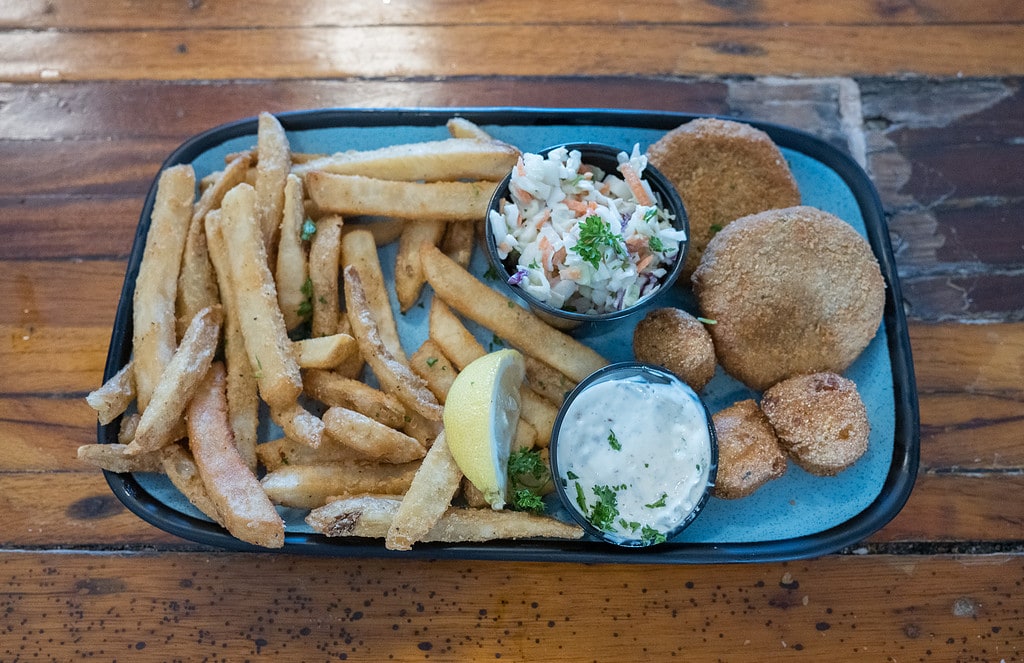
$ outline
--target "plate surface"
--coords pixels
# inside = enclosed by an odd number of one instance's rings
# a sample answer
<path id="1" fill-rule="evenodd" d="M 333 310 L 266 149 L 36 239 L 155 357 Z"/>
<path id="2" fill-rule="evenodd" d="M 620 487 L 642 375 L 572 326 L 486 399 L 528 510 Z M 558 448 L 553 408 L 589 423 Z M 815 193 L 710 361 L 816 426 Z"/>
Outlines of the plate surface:
<path id="1" fill-rule="evenodd" d="M 307 554 L 592 562 L 696 563 L 781 560 L 818 556 L 858 542 L 893 518 L 908 498 L 916 475 L 919 451 L 918 410 L 906 322 L 898 303 L 901 299 L 885 220 L 875 189 L 861 168 L 846 155 L 819 139 L 792 128 L 749 122 L 768 133 L 781 148 L 800 187 L 803 204 L 818 207 L 846 220 L 870 241 L 887 285 L 885 315 L 875 338 L 845 374 L 858 384 L 872 424 L 868 452 L 853 466 L 836 477 L 814 477 L 790 463 L 786 475 L 742 500 L 711 500 L 700 518 L 676 539 L 652 549 L 624 550 L 594 541 L 504 541 L 467 545 L 417 545 L 410 554 L 387 551 L 381 542 L 327 537 L 311 532 L 302 520 L 306 511 L 283 509 L 287 530 L 284 552 Z M 629 148 L 638 143 L 643 150 L 667 131 L 697 116 L 685 114 L 606 110 L 509 109 L 351 110 L 318 110 L 278 115 L 295 152 L 329 152 L 448 137 L 445 120 L 457 114 L 476 122 L 493 135 L 529 152 L 566 141 L 597 141 Z M 194 541 L 237 550 L 262 550 L 237 541 L 199 513 L 160 475 L 106 473 L 113 491 L 129 509 L 161 529 Z M 201 133 L 178 148 L 164 164 L 192 163 L 198 179 L 224 166 L 224 155 L 254 146 L 257 120 L 252 118 Z M 155 193 L 155 179 L 140 219 L 113 330 L 105 378 L 125 364 L 131 352 L 131 300 Z M 576 333 L 611 361 L 632 360 L 630 342 L 637 317 L 625 319 L 603 334 Z M 703 394 L 713 412 L 743 398 L 759 396 L 719 370 Z M 414 349 L 427 337 L 426 306 L 417 306 L 396 318 L 405 348 Z M 680 284 L 647 306 L 675 305 L 696 312 L 687 284 Z M 381 249 L 381 260 L 387 279 L 394 263 L 394 245 Z M 99 442 L 116 442 L 116 422 L 98 429 Z M 485 258 L 478 246 L 471 269 L 480 276 L 486 269 Z M 473 327 L 485 347 L 496 349 L 492 333 Z"/>

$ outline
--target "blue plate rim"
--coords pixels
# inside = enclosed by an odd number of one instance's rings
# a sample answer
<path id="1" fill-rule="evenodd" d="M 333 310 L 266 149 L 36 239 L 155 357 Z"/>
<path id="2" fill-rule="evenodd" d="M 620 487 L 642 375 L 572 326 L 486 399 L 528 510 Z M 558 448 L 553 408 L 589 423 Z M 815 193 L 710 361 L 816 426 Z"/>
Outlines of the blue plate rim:
<path id="1" fill-rule="evenodd" d="M 187 540 L 232 551 L 269 552 L 322 556 L 598 563 L 643 563 L 647 564 L 773 562 L 819 557 L 859 543 L 897 516 L 909 497 L 916 479 L 920 455 L 919 410 L 907 321 L 901 305 L 902 295 L 883 207 L 873 183 L 860 165 L 847 154 L 806 131 L 779 124 L 720 115 L 624 109 L 499 107 L 373 108 L 332 108 L 292 111 L 275 114 L 287 132 L 334 127 L 441 126 L 453 116 L 460 116 L 479 124 L 531 126 L 556 125 L 605 126 L 668 130 L 698 118 L 712 117 L 747 123 L 767 133 L 777 145 L 803 154 L 833 169 L 849 188 L 862 213 L 869 242 L 877 258 L 887 286 L 883 319 L 892 367 L 895 419 L 893 459 L 881 491 L 863 511 L 837 526 L 805 536 L 747 543 L 672 543 L 645 549 L 623 549 L 594 541 L 506 540 L 477 544 L 419 544 L 411 551 L 388 551 L 379 541 L 331 538 L 316 533 L 288 532 L 283 548 L 271 550 L 240 542 L 214 523 L 172 510 L 144 489 L 132 474 L 105 472 L 107 482 L 117 498 L 132 512 L 160 529 Z M 127 362 L 131 351 L 132 297 L 156 191 L 155 176 L 140 215 L 117 309 L 103 379 L 109 379 Z M 257 117 L 249 117 L 215 127 L 189 138 L 167 157 L 160 170 L 186 162 L 230 139 L 256 134 Z M 99 443 L 117 442 L 118 421 L 96 428 Z"/>

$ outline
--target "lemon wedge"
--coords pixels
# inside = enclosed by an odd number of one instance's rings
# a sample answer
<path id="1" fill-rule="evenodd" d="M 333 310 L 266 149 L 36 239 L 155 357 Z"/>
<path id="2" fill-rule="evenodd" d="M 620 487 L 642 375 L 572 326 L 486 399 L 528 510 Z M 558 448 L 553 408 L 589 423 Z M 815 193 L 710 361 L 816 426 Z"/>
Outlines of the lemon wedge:
<path id="1" fill-rule="evenodd" d="M 525 375 L 525 364 L 522 356 L 517 350 L 505 349 L 484 355 L 470 363 L 456 377 L 451 386 L 446 399 L 443 418 L 448 446 L 455 461 L 465 476 L 484 496 L 493 509 L 499 510 L 504 507 L 507 489 L 507 463 L 520 412 L 520 400 L 519 391 Z"/>

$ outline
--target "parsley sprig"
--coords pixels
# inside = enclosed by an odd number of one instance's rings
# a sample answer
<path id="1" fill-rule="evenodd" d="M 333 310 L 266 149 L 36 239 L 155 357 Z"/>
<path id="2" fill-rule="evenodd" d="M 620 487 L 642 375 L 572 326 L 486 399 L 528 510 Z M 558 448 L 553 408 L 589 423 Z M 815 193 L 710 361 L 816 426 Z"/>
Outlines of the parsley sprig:
<path id="1" fill-rule="evenodd" d="M 598 268 L 605 248 L 611 248 L 618 254 L 625 254 L 625 249 L 621 235 L 612 231 L 611 226 L 598 215 L 592 215 L 585 218 L 579 225 L 579 239 L 573 250 L 585 261 L 591 264 L 594 268 Z"/>

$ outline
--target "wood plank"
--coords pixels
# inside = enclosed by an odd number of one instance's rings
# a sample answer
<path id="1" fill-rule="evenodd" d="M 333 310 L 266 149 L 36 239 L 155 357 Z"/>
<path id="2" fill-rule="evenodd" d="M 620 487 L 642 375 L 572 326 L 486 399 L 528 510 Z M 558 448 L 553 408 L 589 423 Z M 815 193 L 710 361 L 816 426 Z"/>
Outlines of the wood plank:
<path id="1" fill-rule="evenodd" d="M 0 658 L 15 660 L 40 650 L 57 659 L 253 659 L 264 656 L 276 660 L 561 660 L 692 660 L 698 651 L 701 660 L 767 659 L 778 661 L 851 658 L 911 660 L 1017 660 L 1023 652 L 1019 595 L 1024 563 L 1019 555 L 980 556 L 968 562 L 954 556 L 847 556 L 784 564 L 654 567 L 352 560 L 217 554 L 97 554 L 26 552 L 0 555 L 0 574 L 5 588 L 0 625 L 11 634 L 0 643 Z"/>
<path id="2" fill-rule="evenodd" d="M 17 397 L 0 397 L 0 437 L 3 441 L 3 453 L 0 457 L 0 472 L 38 472 L 91 471 L 88 466 L 77 460 L 76 451 L 79 446 L 97 442 L 96 417 L 80 395 L 63 398 Z"/>
<path id="3" fill-rule="evenodd" d="M 921 417 L 921 468 L 925 471 L 947 470 L 967 472 L 989 470 L 1005 470 L 1018 471 L 1024 468 L 1024 447 L 1021 443 L 1021 430 L 1024 423 L 1024 399 L 1020 393 L 1000 393 L 992 394 L 953 391 L 945 393 L 921 393 L 919 397 Z"/>
<path id="4" fill-rule="evenodd" d="M 1024 487 L 1024 478 L 1019 468 L 1012 471 L 970 474 L 960 474 L 927 472 L 919 475 L 907 504 L 894 519 L 868 539 L 875 542 L 918 541 L 938 542 L 945 541 L 1019 541 L 1024 539 L 1024 507 L 1019 500 L 1007 500 L 1006 495 L 1017 495 Z"/>
<path id="5" fill-rule="evenodd" d="M 0 548 L 15 549 L 30 547 L 104 547 L 115 548 L 160 545 L 165 548 L 179 546 L 195 547 L 194 545 L 158 529 L 127 510 L 112 492 L 101 471 L 82 464 L 76 471 L 58 472 L 0 473 L 0 507 L 6 515 L 4 528 L 0 532 Z M 74 457 L 76 445 L 66 451 Z"/>
<path id="6" fill-rule="evenodd" d="M 248 78 L 257 70 L 264 79 L 470 76 L 643 75 L 902 75 L 910 72 L 932 76 L 1007 76 L 1024 74 L 1024 53 L 1017 47 L 1024 38 L 1024 25 L 974 24 L 959 26 L 821 26 L 779 25 L 767 30 L 762 26 L 702 26 L 651 24 L 624 28 L 619 25 L 530 25 L 533 42 L 525 49 L 520 33 L 503 24 L 474 26 L 380 26 L 247 29 L 243 31 L 202 29 L 117 32 L 10 31 L 0 43 L 0 80 L 28 82 L 153 79 L 162 80 L 222 80 Z M 567 59 L 563 44 L 567 29 L 573 30 L 573 55 Z"/>
<path id="7" fill-rule="evenodd" d="M 106 325 L 99 324 L 91 326 L 46 326 L 29 321 L 21 324 L 0 324 L 2 338 L 11 340 L 0 345 L 0 365 L 4 368 L 0 375 L 0 395 L 26 395 L 77 394 L 82 396 L 101 385 L 113 320 L 112 312 Z M 112 298 L 115 306 L 119 291 L 111 291 L 108 296 Z"/>
<path id="8" fill-rule="evenodd" d="M 808 24 L 922 24 L 1020 22 L 1024 17 L 1020 4 L 1011 0 L 991 0 L 981 3 L 968 0 L 897 2 L 880 3 L 869 0 L 850 0 L 833 6 L 797 1 L 763 3 L 654 0 L 630 6 L 627 12 L 620 6 L 595 3 L 582 13 L 574 3 L 552 3 L 530 0 L 513 5 L 499 0 L 453 0 L 431 3 L 429 13 L 415 2 L 395 0 L 382 3 L 339 3 L 328 0 L 307 0 L 298 12 L 293 5 L 272 0 L 253 0 L 242 6 L 231 3 L 183 3 L 170 0 L 130 0 L 113 5 L 102 0 L 5 0 L 0 3 L 0 27 L 73 30 L 121 29 L 128 22 L 135 27 L 168 29 L 187 25 L 192 27 L 229 28 L 257 24 L 294 27 L 422 24 L 439 26 L 494 23 L 515 24 L 524 22 L 524 18 L 552 23 L 618 23 L 625 24 L 670 23 L 699 24 L 711 23 Z"/>
<path id="9" fill-rule="evenodd" d="M 914 358 L 915 374 L 919 391 L 923 393 L 984 393 L 996 395 L 1004 394 L 1019 399 L 1024 385 L 1020 379 L 1024 372 L 1024 323 L 1010 323 L 985 325 L 943 324 L 915 324 L 910 327 L 910 335 Z"/>
<path id="10" fill-rule="evenodd" d="M 142 196 L 122 197 L 91 197 L 38 196 L 25 198 L 0 197 L 0 235 L 5 239 L 0 245 L 0 260 L 24 259 L 43 260 L 93 259 L 127 260 L 143 203 Z"/>
<path id="11" fill-rule="evenodd" d="M 0 115 L 0 136 L 9 141 L 55 141 L 60 139 L 135 140 L 167 139 L 173 146 L 196 133 L 266 111 L 275 112 L 332 107 L 399 108 L 404 107 L 515 106 L 648 109 L 723 114 L 731 112 L 726 103 L 730 90 L 742 90 L 749 104 L 735 111 L 755 117 L 772 111 L 783 99 L 772 99 L 772 107 L 757 109 L 756 101 L 760 90 L 789 93 L 791 105 L 812 94 L 810 88 L 831 86 L 810 80 L 798 87 L 795 82 L 783 88 L 757 80 L 727 82 L 701 79 L 640 78 L 635 76 L 585 78 L 558 76 L 549 78 L 427 79 L 403 80 L 327 80 L 275 81 L 271 87 L 258 80 L 243 80 L 220 83 L 190 80 L 173 82 L 139 81 L 124 82 L 94 81 L 41 84 L 0 84 L 0 99 L 6 111 Z M 813 132 L 822 120 L 809 114 L 805 129 Z M 821 116 L 835 115 L 835 108 Z M 57 147 L 68 149 L 66 141 Z"/>
<path id="12" fill-rule="evenodd" d="M 22 260 L 0 262 L 0 325 L 12 326 L 12 337 L 20 330 L 25 330 L 20 341 L 33 342 L 33 336 L 57 330 L 62 327 L 78 327 L 93 326 L 111 328 L 125 275 L 126 263 L 122 261 L 93 260 L 88 262 L 68 260 L 58 262 Z M 48 338 L 36 337 L 33 345 L 24 347 L 23 353 L 28 354 L 49 344 Z M 75 297 L 69 298 L 69 292 L 74 292 Z"/>

